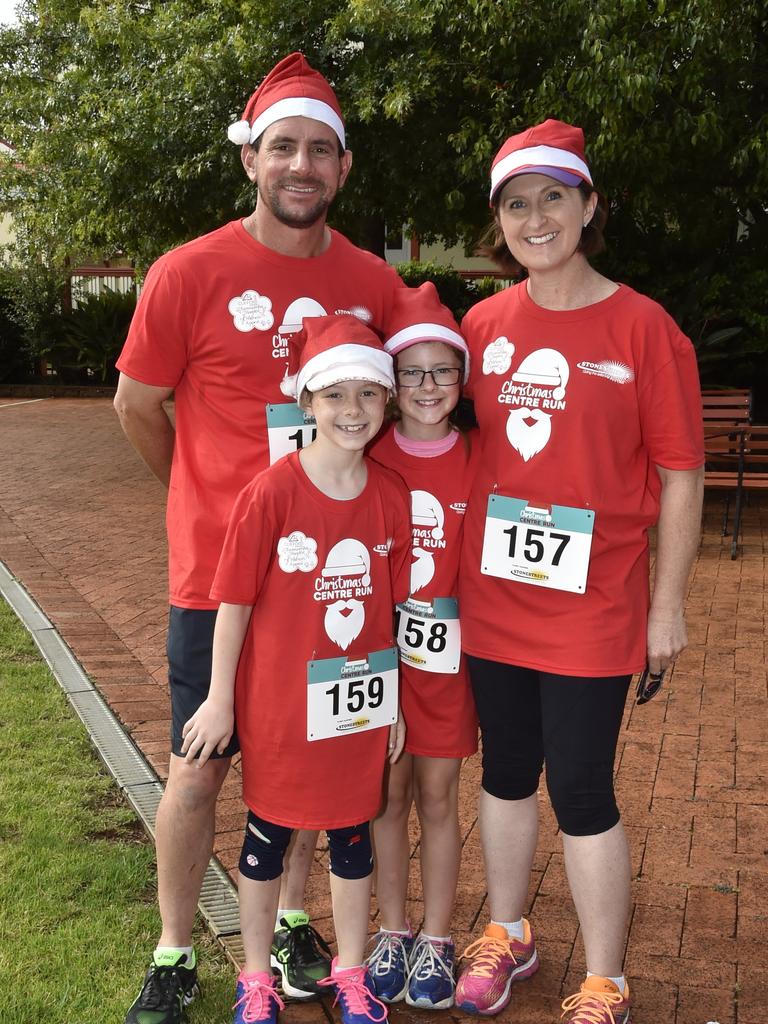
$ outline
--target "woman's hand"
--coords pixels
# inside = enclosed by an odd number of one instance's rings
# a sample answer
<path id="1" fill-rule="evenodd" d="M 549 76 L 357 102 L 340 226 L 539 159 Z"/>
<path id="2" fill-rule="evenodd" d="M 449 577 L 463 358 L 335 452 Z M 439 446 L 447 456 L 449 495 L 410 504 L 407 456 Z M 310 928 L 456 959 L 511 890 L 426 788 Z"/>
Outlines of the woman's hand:
<path id="1" fill-rule="evenodd" d="M 647 634 L 647 662 L 649 670 L 653 673 L 657 673 L 668 668 L 685 648 L 688 642 L 686 626 L 682 607 L 675 609 L 657 609 L 652 605 L 649 612 Z"/>

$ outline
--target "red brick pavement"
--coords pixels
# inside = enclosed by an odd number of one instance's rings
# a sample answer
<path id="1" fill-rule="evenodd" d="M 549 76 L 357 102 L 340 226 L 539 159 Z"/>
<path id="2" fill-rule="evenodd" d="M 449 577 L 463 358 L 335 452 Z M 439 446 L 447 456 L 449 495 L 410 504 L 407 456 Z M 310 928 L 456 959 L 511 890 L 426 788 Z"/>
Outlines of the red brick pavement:
<path id="1" fill-rule="evenodd" d="M 765 542 L 768 531 L 768 504 L 753 503 L 745 515 L 743 552 L 735 562 L 719 535 L 719 499 L 707 503 L 704 539 L 693 575 L 688 604 L 690 647 L 679 659 L 662 698 L 627 713 L 618 754 L 618 790 L 633 849 L 634 899 L 625 966 L 634 991 L 636 1024 L 764 1024 L 768 1015 L 768 968 L 765 943 L 768 902 L 768 710 L 765 646 Z M 124 440 L 108 400 L 52 400 L 21 404 L 0 398 L 0 557 L 38 600 L 160 775 L 167 771 L 169 714 L 165 685 L 164 647 L 166 618 L 163 491 Z M 543 968 L 530 982 L 520 985 L 501 1021 L 529 1024 L 558 1020 L 560 1000 L 580 983 L 585 964 L 552 815 L 543 799 L 541 837 L 530 888 L 530 915 L 536 927 Z M 474 757 L 464 767 L 460 803 L 464 856 L 455 920 L 455 937 L 460 947 L 484 925 L 485 896 L 475 809 L 480 764 Z M 232 773 L 220 803 L 216 851 L 228 870 L 235 866 L 243 819 L 237 771 Z M 310 910 L 330 933 L 325 853 L 320 850 L 310 884 Z M 410 914 L 417 925 L 421 915 L 419 872 L 414 865 Z M 286 1020 L 321 1020 L 318 1007 L 292 1007 Z M 430 1020 L 430 1015 L 398 1008 L 397 1020 Z M 418 833 L 414 828 L 412 847 L 417 857 Z"/>

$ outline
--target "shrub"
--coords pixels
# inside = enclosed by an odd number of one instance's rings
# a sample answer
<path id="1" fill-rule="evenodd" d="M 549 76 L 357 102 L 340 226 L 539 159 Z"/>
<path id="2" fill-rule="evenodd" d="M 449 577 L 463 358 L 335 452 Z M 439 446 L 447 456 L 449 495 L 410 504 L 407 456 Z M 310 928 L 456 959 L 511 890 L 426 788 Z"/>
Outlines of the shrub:
<path id="1" fill-rule="evenodd" d="M 452 311 L 457 320 L 461 320 L 470 307 L 482 299 L 491 295 L 496 291 L 497 283 L 493 277 L 469 280 L 462 277 L 460 273 L 453 268 L 429 261 L 413 261 L 399 264 L 396 268 L 402 278 L 409 287 L 416 287 L 427 281 L 434 283 L 442 302 Z"/>
<path id="2" fill-rule="evenodd" d="M 135 291 L 121 293 L 105 288 L 100 295 L 88 297 L 80 301 L 78 307 L 68 312 L 61 313 L 54 330 L 54 340 L 44 353 L 61 380 L 72 382 L 85 382 L 94 381 L 101 384 L 115 384 L 118 374 L 115 364 L 126 338 L 136 302 Z"/>
<path id="3" fill-rule="evenodd" d="M 0 281 L 0 383 L 17 384 L 29 382 L 34 377 L 34 358 L 21 326 L 13 318 L 13 302 L 2 290 L 2 281 Z"/>

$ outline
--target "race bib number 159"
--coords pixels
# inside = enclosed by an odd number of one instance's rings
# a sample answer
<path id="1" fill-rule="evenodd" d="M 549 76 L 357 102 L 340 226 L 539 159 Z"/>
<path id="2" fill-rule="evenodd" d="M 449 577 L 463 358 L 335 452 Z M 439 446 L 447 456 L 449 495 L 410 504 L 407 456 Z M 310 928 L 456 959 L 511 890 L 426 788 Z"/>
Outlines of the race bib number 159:
<path id="1" fill-rule="evenodd" d="M 310 661 L 307 667 L 307 740 L 311 741 L 347 735 L 391 725 L 397 721 L 398 705 L 398 651 L 394 647 L 369 653 L 365 660 L 351 661 L 343 657 Z"/>

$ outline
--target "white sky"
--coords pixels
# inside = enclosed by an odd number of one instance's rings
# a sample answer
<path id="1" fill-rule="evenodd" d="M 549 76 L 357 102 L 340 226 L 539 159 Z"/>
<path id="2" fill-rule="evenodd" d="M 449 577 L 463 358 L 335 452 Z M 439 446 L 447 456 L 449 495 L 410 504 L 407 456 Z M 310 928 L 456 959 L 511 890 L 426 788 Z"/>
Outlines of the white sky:
<path id="1" fill-rule="evenodd" d="M 17 0 L 0 0 L 0 23 L 5 24 L 11 23 L 16 20 L 15 11 Z"/>

